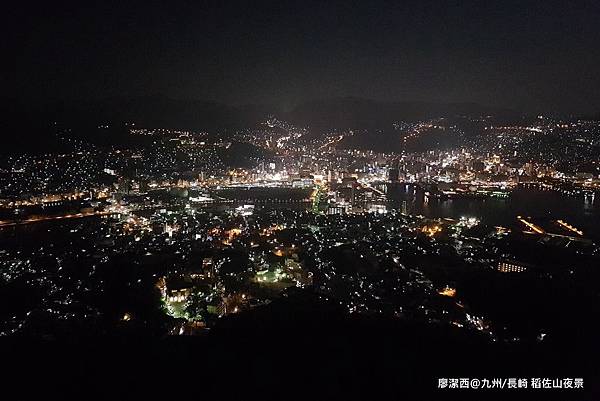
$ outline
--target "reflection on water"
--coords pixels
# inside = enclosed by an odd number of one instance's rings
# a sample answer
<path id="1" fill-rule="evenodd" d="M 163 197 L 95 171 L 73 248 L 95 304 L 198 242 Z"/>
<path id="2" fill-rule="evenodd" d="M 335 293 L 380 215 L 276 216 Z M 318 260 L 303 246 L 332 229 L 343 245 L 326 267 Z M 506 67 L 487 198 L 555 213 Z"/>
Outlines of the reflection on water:
<path id="1" fill-rule="evenodd" d="M 494 225 L 506 225 L 514 221 L 516 215 L 522 215 L 544 220 L 551 219 L 563 219 L 583 229 L 587 236 L 596 240 L 600 239 L 600 206 L 594 194 L 583 196 L 569 196 L 550 190 L 529 189 L 521 188 L 515 189 L 509 198 L 505 199 L 490 198 L 482 199 L 453 199 L 443 200 L 426 197 L 424 191 L 416 185 L 410 184 L 387 184 L 386 192 L 392 208 L 396 208 L 410 214 L 421 214 L 431 218 L 444 217 L 458 218 L 462 216 L 470 216 L 477 217 L 487 224 Z"/>
<path id="2" fill-rule="evenodd" d="M 584 209 L 587 210 L 592 210 L 595 206 L 596 208 L 595 195 L 597 194 L 593 193 L 591 194 L 586 194 L 584 197 Z"/>

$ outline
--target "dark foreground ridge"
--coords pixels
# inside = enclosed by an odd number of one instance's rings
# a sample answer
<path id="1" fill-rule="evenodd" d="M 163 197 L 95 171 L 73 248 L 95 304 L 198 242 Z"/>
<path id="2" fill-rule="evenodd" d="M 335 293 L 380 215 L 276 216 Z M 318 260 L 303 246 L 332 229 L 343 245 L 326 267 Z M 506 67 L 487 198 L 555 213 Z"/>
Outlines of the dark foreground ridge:
<path id="1" fill-rule="evenodd" d="M 457 330 L 397 320 L 342 315 L 336 307 L 308 293 L 280 299 L 267 306 L 225 318 L 209 335 L 197 337 L 184 336 L 153 339 L 131 333 L 118 336 L 73 340 L 32 340 L 24 338 L 6 339 L 1 342 L 6 387 L 18 399 L 93 399 L 120 400 L 209 399 L 269 399 L 286 400 L 365 399 L 433 400 L 456 399 L 597 400 L 599 377 L 590 344 L 504 344 L 492 343 L 476 334 L 466 334 Z M 489 390 L 437 389 L 437 378 L 481 378 L 584 377 L 586 389 Z"/>

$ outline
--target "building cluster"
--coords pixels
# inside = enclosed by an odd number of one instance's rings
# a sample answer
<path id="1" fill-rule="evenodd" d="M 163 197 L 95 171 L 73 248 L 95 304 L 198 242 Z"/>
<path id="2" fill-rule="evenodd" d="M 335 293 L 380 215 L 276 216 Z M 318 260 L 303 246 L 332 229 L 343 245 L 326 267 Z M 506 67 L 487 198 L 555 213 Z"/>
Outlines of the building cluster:
<path id="1" fill-rule="evenodd" d="M 474 270 L 507 276 L 554 274 L 573 258 L 596 260 L 599 251 L 580 229 L 565 220 L 553 220 L 548 228 L 521 216 L 503 226 L 488 226 L 474 215 L 461 218 L 425 217 L 415 210 L 415 203 L 465 198 L 509 198 L 516 188 L 540 188 L 593 200 L 600 183 L 596 154 L 598 125 L 589 122 L 563 123 L 541 119 L 532 126 L 491 127 L 485 119 L 472 122 L 482 125 L 482 133 L 458 147 L 412 152 L 409 145 L 431 134 L 465 133 L 446 119 L 393 125 L 405 150 L 383 153 L 344 146 L 347 140 L 366 133 L 341 131 L 315 137 L 306 130 L 271 117 L 262 127 L 238 132 L 226 140 L 203 133 L 176 130 L 131 128 L 131 134 L 142 144 L 107 148 L 66 139 L 65 153 L 10 157 L 0 162 L 0 240 L 1 284 L 15 292 L 15 299 L 23 299 L 15 313 L 1 323 L 2 335 L 35 328 L 35 321 L 50 319 L 58 326 L 115 324 L 125 326 L 139 325 L 176 334 L 193 333 L 211 328 L 219 318 L 266 304 L 292 288 L 303 288 L 341 305 L 346 312 L 414 319 L 478 331 L 496 337 L 489 320 L 470 310 L 458 284 Z M 566 258 L 545 258 L 523 251 L 523 243 L 560 248 Z"/>

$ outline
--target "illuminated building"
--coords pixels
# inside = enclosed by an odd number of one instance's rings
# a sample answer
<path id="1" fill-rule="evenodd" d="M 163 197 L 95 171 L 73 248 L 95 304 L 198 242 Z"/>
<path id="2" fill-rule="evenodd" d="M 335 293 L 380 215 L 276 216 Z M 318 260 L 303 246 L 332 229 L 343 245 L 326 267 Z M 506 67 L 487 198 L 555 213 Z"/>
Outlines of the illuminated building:
<path id="1" fill-rule="evenodd" d="M 529 266 L 523 263 L 515 261 L 500 261 L 498 264 L 497 270 L 500 272 L 505 273 L 520 273 L 524 272 L 528 270 Z"/>
<path id="2" fill-rule="evenodd" d="M 388 172 L 389 181 L 394 182 L 398 182 L 399 180 L 399 169 L 397 168 L 390 168 Z"/>

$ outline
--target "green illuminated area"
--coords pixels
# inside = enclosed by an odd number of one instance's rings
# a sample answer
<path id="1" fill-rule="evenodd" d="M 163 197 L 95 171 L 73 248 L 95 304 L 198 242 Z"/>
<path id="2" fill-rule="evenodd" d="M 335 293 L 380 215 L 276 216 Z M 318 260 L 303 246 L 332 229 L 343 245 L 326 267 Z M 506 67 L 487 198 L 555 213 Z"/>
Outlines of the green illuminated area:
<path id="1" fill-rule="evenodd" d="M 186 314 L 185 306 L 185 302 L 172 302 L 167 300 L 163 300 L 166 313 L 170 316 L 176 318 L 181 318 L 186 319 L 188 318 Z"/>
<path id="2" fill-rule="evenodd" d="M 261 283 L 265 283 L 265 284 L 282 282 L 291 278 L 282 270 L 278 268 L 273 271 L 269 270 L 265 270 L 257 272 L 255 278 L 256 282 Z"/>
<path id="3" fill-rule="evenodd" d="M 320 213 L 324 207 L 324 202 L 326 199 L 325 187 L 320 185 L 316 186 L 312 196 L 313 199 L 312 210 L 315 213 Z"/>

